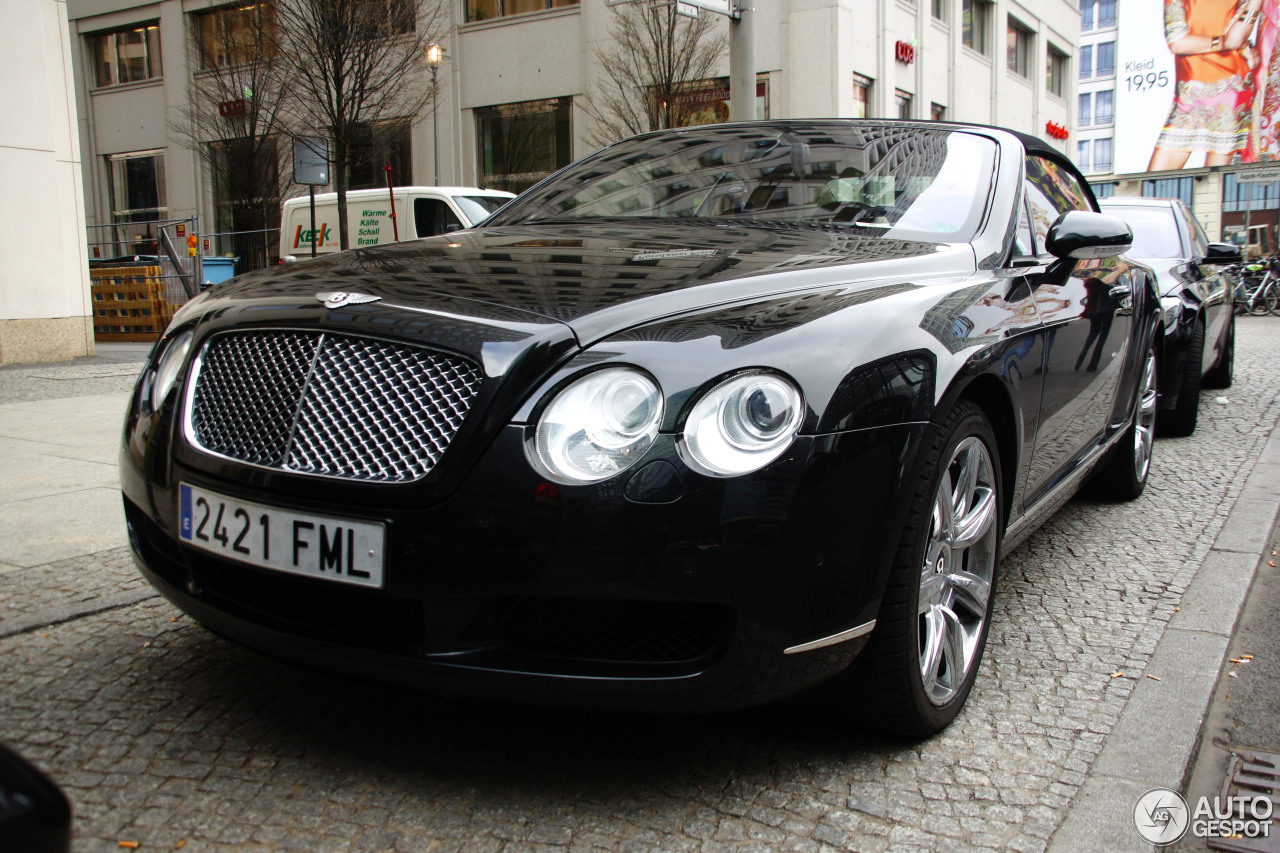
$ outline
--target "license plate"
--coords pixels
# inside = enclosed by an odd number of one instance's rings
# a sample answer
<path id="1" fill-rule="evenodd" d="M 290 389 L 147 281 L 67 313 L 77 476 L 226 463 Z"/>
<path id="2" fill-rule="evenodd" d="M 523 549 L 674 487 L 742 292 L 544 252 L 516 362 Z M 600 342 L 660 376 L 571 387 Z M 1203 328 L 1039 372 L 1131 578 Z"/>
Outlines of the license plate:
<path id="1" fill-rule="evenodd" d="M 381 524 L 287 510 L 232 498 L 180 483 L 180 537 L 189 545 L 229 559 L 265 568 L 312 577 L 376 588 L 382 588 L 385 548 L 385 527 Z"/>

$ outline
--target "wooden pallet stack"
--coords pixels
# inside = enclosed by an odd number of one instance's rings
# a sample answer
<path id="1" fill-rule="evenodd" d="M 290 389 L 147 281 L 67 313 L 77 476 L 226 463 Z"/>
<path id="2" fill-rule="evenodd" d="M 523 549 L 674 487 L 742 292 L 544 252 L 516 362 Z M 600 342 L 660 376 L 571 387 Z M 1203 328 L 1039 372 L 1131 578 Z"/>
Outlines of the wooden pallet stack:
<path id="1" fill-rule="evenodd" d="M 95 341 L 103 342 L 152 341 L 157 339 L 172 319 L 174 307 L 165 297 L 165 284 L 160 266 L 155 265 L 92 267 L 90 271 L 94 316 Z"/>

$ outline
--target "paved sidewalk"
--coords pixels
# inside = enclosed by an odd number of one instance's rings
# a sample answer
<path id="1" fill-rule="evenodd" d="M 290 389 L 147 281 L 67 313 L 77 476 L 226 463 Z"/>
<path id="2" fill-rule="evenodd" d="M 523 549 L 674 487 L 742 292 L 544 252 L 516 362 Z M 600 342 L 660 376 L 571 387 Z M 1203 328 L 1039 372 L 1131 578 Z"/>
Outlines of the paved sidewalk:
<path id="1" fill-rule="evenodd" d="M 1280 502 L 1280 319 L 1241 318 L 1236 388 L 1206 395 L 1196 436 L 1158 441 L 1151 484 L 1141 500 L 1126 505 L 1074 500 L 1002 564 L 988 651 L 969 707 L 946 732 L 918 744 L 883 738 L 791 706 L 709 717 L 645 717 L 454 705 L 281 666 L 215 638 L 158 597 L 131 566 L 116 480 L 116 451 L 127 397 L 147 346 L 100 346 L 98 355 L 69 364 L 0 368 L 0 705 L 0 737 L 49 771 L 76 803 L 76 851 L 109 851 L 128 838 L 155 850 L 215 850 L 650 851 L 1150 850 L 1132 827 L 1137 796 L 1157 785 L 1182 790 L 1212 692 Z"/>

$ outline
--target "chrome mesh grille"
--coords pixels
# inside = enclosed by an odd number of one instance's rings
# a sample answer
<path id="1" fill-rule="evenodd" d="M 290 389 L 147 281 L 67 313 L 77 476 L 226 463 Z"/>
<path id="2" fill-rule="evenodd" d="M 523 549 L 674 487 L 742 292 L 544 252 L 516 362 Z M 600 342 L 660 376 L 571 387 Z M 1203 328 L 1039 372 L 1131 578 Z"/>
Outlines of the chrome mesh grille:
<path id="1" fill-rule="evenodd" d="M 362 481 L 405 482 L 421 478 L 432 470 L 460 426 L 482 379 L 474 363 L 456 356 L 364 338 L 326 333 L 263 331 L 219 335 L 210 340 L 195 377 L 190 416 L 192 436 L 197 445 L 213 453 L 265 467 Z"/>

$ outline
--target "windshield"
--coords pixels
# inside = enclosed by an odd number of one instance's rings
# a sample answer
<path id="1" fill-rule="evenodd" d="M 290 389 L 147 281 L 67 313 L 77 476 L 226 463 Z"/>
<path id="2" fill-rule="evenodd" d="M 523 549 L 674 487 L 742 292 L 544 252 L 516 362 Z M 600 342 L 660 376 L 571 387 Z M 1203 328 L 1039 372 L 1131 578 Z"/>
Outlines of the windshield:
<path id="1" fill-rule="evenodd" d="M 1132 248 L 1124 254 L 1134 258 L 1145 259 L 1175 259 L 1184 257 L 1176 221 L 1172 209 L 1165 207 L 1124 207 L 1107 205 L 1102 207 L 1103 212 L 1121 219 L 1131 226 L 1134 238 Z"/>
<path id="2" fill-rule="evenodd" d="M 798 122 L 689 128 L 630 140 L 602 151 L 567 168 L 548 183 L 527 193 L 502 216 L 502 225 L 565 220 L 640 218 L 732 220 L 735 225 L 770 224 L 845 230 L 897 239 L 967 242 L 976 232 L 987 202 L 995 161 L 995 142 L 972 133 L 891 124 Z"/>
<path id="3" fill-rule="evenodd" d="M 477 225 L 509 201 L 512 197 L 504 196 L 453 196 L 455 203 L 473 225 Z"/>

